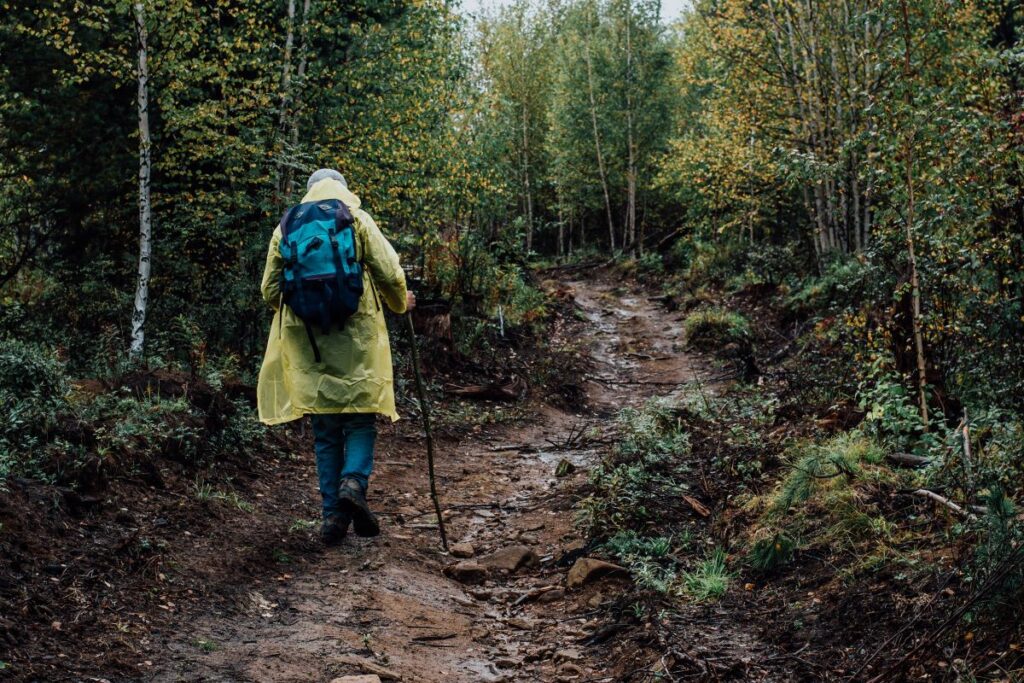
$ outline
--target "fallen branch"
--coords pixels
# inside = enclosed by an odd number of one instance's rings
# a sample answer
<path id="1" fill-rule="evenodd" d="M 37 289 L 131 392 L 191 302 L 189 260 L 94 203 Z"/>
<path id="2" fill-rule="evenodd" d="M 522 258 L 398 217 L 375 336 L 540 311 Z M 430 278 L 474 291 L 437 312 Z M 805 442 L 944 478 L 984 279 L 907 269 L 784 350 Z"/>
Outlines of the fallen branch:
<path id="1" fill-rule="evenodd" d="M 918 489 L 911 492 L 911 495 L 919 496 L 928 498 L 952 511 L 957 514 L 972 521 L 977 521 L 977 516 L 949 499 L 934 492 L 926 489 Z"/>
<path id="2" fill-rule="evenodd" d="M 886 456 L 888 460 L 896 464 L 915 468 L 928 466 L 934 462 L 931 458 L 904 453 L 891 453 Z"/>
<path id="3" fill-rule="evenodd" d="M 509 382 L 504 384 L 490 383 L 481 385 L 459 386 L 452 386 L 445 389 L 447 393 L 465 398 L 504 401 L 518 401 L 527 389 L 527 383 L 519 377 L 515 377 Z"/>
<path id="4" fill-rule="evenodd" d="M 698 514 L 702 517 L 708 517 L 711 513 L 710 509 L 698 500 L 688 495 L 684 494 L 681 496 L 685 502 Z"/>
<path id="5" fill-rule="evenodd" d="M 550 585 L 529 591 L 519 596 L 512 604 L 513 607 L 518 606 L 528 601 L 533 600 L 546 593 L 556 589 L 558 586 Z"/>
<path id="6" fill-rule="evenodd" d="M 606 267 L 614 263 L 614 257 L 607 260 L 592 260 L 583 262 L 557 265 L 541 269 L 540 272 L 545 273 L 549 273 L 560 272 L 564 273 L 591 268 L 601 268 Z"/>

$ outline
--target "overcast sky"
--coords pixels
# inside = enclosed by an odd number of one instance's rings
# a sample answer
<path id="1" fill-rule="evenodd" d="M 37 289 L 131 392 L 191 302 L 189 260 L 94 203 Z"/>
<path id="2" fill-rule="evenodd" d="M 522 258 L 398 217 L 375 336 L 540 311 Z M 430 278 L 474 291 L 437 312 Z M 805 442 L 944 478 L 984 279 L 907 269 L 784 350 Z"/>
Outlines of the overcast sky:
<path id="1" fill-rule="evenodd" d="M 690 4 L 690 0 L 661 0 L 662 8 L 662 18 L 667 22 L 673 20 L 678 17 L 682 10 Z M 512 0 L 461 0 L 462 8 L 463 13 L 472 15 L 477 13 L 483 7 L 487 7 L 500 6 L 504 4 L 508 4 Z"/>

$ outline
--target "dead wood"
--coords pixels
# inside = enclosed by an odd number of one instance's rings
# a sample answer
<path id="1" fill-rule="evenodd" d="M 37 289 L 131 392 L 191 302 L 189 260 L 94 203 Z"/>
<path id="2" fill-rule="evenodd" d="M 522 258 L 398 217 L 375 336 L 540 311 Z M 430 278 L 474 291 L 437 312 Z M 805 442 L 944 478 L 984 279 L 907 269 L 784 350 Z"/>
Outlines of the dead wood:
<path id="1" fill-rule="evenodd" d="M 885 457 L 895 464 L 916 468 L 924 467 L 934 462 L 931 458 L 905 453 L 890 453 Z"/>
<path id="2" fill-rule="evenodd" d="M 710 509 L 698 500 L 688 495 L 683 494 L 682 497 L 685 502 L 698 514 L 702 517 L 708 517 L 711 513 Z"/>
<path id="3" fill-rule="evenodd" d="M 955 513 L 972 521 L 977 521 L 977 516 L 949 499 L 934 492 L 926 489 L 918 489 L 911 492 L 912 495 L 924 497 L 928 498 L 941 505 L 947 508 Z"/>
<path id="4" fill-rule="evenodd" d="M 511 401 L 517 401 L 527 390 L 527 383 L 521 377 L 515 376 L 510 381 L 503 383 L 492 383 L 477 385 L 461 386 L 450 386 L 445 389 L 447 393 L 465 398 L 484 400 Z"/>

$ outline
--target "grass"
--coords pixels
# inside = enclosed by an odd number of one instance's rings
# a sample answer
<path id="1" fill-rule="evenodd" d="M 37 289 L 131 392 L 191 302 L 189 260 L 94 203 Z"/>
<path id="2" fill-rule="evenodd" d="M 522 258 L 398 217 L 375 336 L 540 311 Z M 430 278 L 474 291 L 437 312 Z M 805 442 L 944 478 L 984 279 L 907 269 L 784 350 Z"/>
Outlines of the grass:
<path id="1" fill-rule="evenodd" d="M 718 599 L 724 595 L 728 588 L 731 578 L 726 566 L 726 554 L 723 548 L 716 548 L 712 554 L 699 563 L 694 569 L 683 574 L 682 579 L 683 590 L 687 596 L 697 601 L 704 601 Z"/>
<path id="2" fill-rule="evenodd" d="M 201 502 L 224 502 L 244 512 L 249 513 L 253 512 L 254 508 L 252 504 L 240 497 L 236 491 L 220 491 L 216 489 L 209 483 L 198 477 L 193 485 L 193 494 L 196 499 Z"/>
<path id="3" fill-rule="evenodd" d="M 752 335 L 749 321 L 739 313 L 718 307 L 699 309 L 691 314 L 682 322 L 687 341 L 691 347 L 706 351 L 713 351 L 731 343 L 748 343 Z"/>
<path id="4" fill-rule="evenodd" d="M 296 519 L 289 527 L 289 533 L 302 533 L 316 528 L 318 524 L 317 520 Z"/>
<path id="5" fill-rule="evenodd" d="M 195 642 L 196 646 L 204 653 L 210 653 L 214 651 L 218 648 L 217 644 L 213 641 L 206 639 L 197 639 Z"/>

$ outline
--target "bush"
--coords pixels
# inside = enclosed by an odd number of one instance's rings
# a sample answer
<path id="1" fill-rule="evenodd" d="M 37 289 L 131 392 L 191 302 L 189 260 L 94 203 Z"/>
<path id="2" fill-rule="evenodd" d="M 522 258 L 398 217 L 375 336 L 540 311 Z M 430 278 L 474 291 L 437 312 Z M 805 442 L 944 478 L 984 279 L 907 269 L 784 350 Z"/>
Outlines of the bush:
<path id="1" fill-rule="evenodd" d="M 41 476 L 44 447 L 57 425 L 61 411 L 66 409 L 70 385 L 65 364 L 54 350 L 41 345 L 11 340 L 6 340 L 0 355 L 0 457 L 0 480 L 10 475 L 29 476 Z"/>
<path id="2" fill-rule="evenodd" d="M 750 345 L 751 331 L 748 320 L 741 314 L 721 308 L 708 308 L 694 312 L 687 317 L 683 324 L 687 342 L 691 347 L 706 351 L 718 350 L 729 344 Z"/>
<path id="3" fill-rule="evenodd" d="M 772 507 L 777 512 L 784 512 L 794 505 L 806 501 L 818 492 L 843 486 L 851 479 L 860 474 L 862 464 L 878 464 L 883 458 L 883 453 L 877 443 L 855 432 L 842 434 L 823 444 L 811 444 L 798 449 L 791 462 L 791 470 L 782 483 L 774 499 Z"/>
<path id="4" fill-rule="evenodd" d="M 590 482 L 593 488 L 592 493 L 578 505 L 578 522 L 591 536 L 607 537 L 619 531 L 628 531 L 646 527 L 658 521 L 657 508 L 663 501 L 677 497 L 680 487 L 674 477 L 680 460 L 689 452 L 689 437 L 675 418 L 673 404 L 655 398 L 639 410 L 625 408 L 618 417 L 622 439 L 611 460 L 603 462 L 591 471 Z"/>
<path id="5" fill-rule="evenodd" d="M 639 586 L 663 593 L 668 593 L 676 579 L 676 573 L 673 567 L 667 564 L 671 560 L 668 556 L 673 548 L 673 539 L 666 537 L 647 538 L 630 531 L 623 531 L 610 538 L 605 547 L 618 561 L 627 567 Z M 680 545 L 686 545 L 690 539 L 684 537 Z"/>
<path id="6" fill-rule="evenodd" d="M 776 531 L 772 533 L 768 533 L 754 543 L 749 552 L 748 557 L 749 564 L 756 570 L 768 572 L 777 569 L 789 563 L 792 559 L 797 545 L 795 541 L 783 531 Z"/>

